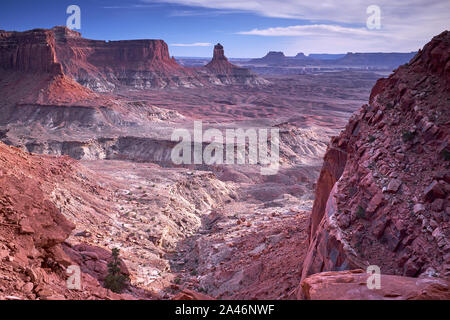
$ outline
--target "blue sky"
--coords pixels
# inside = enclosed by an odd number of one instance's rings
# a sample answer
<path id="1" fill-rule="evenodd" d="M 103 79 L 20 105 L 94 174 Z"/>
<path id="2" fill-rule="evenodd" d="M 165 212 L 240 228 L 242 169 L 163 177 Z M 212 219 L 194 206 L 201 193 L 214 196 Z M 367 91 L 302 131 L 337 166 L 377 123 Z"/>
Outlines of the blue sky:
<path id="1" fill-rule="evenodd" d="M 288 55 L 294 55 L 298 52 L 313 53 L 344 53 L 349 51 L 368 52 L 410 51 L 419 49 L 433 36 L 449 28 L 450 14 L 450 1 L 420 0 L 399 1 L 381 0 L 376 1 L 354 0 L 339 1 L 297 0 L 253 0 L 249 1 L 235 0 L 72 0 L 38 0 L 2 0 L 0 4 L 0 29 L 21 31 L 36 28 L 48 28 L 58 25 L 65 25 L 67 17 L 66 8 L 73 3 L 81 7 L 81 32 L 84 37 L 106 40 L 141 39 L 163 39 L 168 43 L 171 56 L 212 56 L 212 44 L 222 42 L 227 57 L 261 57 L 271 50 L 283 51 Z M 370 4 L 376 4 L 380 7 L 381 19 L 380 29 L 371 30 L 365 25 L 368 17 L 366 10 Z"/>

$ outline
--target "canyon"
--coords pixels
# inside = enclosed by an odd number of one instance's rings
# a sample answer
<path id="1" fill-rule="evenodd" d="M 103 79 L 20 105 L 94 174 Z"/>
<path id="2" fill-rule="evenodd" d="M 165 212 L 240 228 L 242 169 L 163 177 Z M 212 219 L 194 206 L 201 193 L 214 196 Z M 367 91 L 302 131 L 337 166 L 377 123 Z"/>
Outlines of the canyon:
<path id="1" fill-rule="evenodd" d="M 298 74 L 246 68 L 247 62 L 231 64 L 219 42 L 214 48 L 212 60 L 205 65 L 188 67 L 171 57 L 164 40 L 99 41 L 82 38 L 80 33 L 61 27 L 20 32 L 0 31 L 0 92 L 4 98 L 0 103 L 0 264 L 0 299 L 395 299 L 449 299 L 450 252 L 449 235 L 449 146 L 450 34 L 447 30 L 434 38 L 407 63 L 394 71 L 335 68 L 333 72 L 314 71 Z M 170 139 L 174 128 L 192 130 L 194 121 L 202 121 L 204 129 L 280 129 L 280 167 L 276 175 L 260 175 L 261 165 L 174 164 L 170 154 L 177 142 Z M 130 286 L 119 295 L 103 288 L 112 248 L 120 248 L 121 272 L 130 277 Z M 372 292 L 365 285 L 369 264 L 381 267 L 383 288 Z M 66 268 L 72 265 L 81 267 L 82 290 L 68 290 Z"/>

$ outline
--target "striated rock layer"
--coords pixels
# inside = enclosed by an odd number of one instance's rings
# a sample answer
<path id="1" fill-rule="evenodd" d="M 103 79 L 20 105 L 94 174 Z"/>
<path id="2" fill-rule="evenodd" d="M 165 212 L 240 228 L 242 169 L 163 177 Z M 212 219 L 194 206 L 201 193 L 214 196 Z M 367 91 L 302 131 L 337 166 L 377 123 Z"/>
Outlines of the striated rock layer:
<path id="1" fill-rule="evenodd" d="M 317 272 L 364 268 L 369 265 L 379 265 L 382 273 L 412 277 L 423 275 L 448 278 L 450 274 L 450 220 L 450 173 L 449 169 L 450 139 L 450 32 L 446 31 L 431 40 L 408 64 L 400 67 L 388 78 L 379 80 L 372 91 L 369 104 L 365 105 L 351 117 L 344 131 L 337 137 L 333 138 L 327 150 L 316 190 L 316 197 L 310 221 L 310 246 L 303 266 L 302 279 Z"/>
<path id="2" fill-rule="evenodd" d="M 21 32 L 0 31 L 0 68 L 7 70 L 41 73 L 64 74 L 87 88 L 100 92 L 107 92 L 124 88 L 144 89 L 170 87 L 201 87 L 213 84 L 256 84 L 265 83 L 262 79 L 251 73 L 247 69 L 239 68 L 228 63 L 225 69 L 214 64 L 205 68 L 188 68 L 178 65 L 173 57 L 170 57 L 167 44 L 162 40 L 135 40 L 111 41 L 93 40 L 82 38 L 80 33 L 61 26 L 50 29 L 37 29 Z M 226 65 L 219 62 L 220 66 Z"/>

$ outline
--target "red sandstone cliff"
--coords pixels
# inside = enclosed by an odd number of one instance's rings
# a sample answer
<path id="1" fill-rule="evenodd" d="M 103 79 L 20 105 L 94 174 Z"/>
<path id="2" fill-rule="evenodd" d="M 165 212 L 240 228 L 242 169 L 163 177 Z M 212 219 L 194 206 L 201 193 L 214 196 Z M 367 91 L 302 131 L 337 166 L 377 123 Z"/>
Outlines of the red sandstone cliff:
<path id="1" fill-rule="evenodd" d="M 107 92 L 124 88 L 145 89 L 150 88 L 207 86 L 213 84 L 235 84 L 256 85 L 268 82 L 252 73 L 248 69 L 240 68 L 229 63 L 223 54 L 223 47 L 221 56 L 217 55 L 205 68 L 189 68 L 181 66 L 170 56 L 167 44 L 162 40 L 134 40 L 112 41 L 93 40 L 82 38 L 80 33 L 61 26 L 50 29 L 37 29 L 21 32 L 0 31 L 0 69 L 34 73 L 48 73 L 54 75 L 65 75 L 69 78 L 75 80 L 83 86 L 98 92 Z"/>
<path id="2" fill-rule="evenodd" d="M 410 277 L 433 276 L 448 279 L 450 274 L 450 169 L 450 86 L 450 32 L 446 31 L 431 40 L 408 64 L 400 67 L 388 78 L 379 80 L 372 90 L 370 102 L 353 115 L 345 129 L 338 137 L 333 138 L 327 150 L 316 190 L 316 198 L 310 220 L 310 246 L 303 266 L 302 279 L 317 272 L 365 268 L 369 265 L 379 265 L 383 274 L 401 275 Z"/>
<path id="3" fill-rule="evenodd" d="M 56 40 L 56 57 L 61 63 L 65 73 L 87 87 L 97 91 L 110 91 L 117 87 L 128 86 L 140 89 L 155 87 L 202 85 L 194 71 L 179 65 L 170 57 L 167 44 L 162 40 L 137 40 L 109 41 L 93 40 L 82 38 L 80 33 L 68 29 L 64 27 L 54 27 L 52 31 Z"/>
<path id="4" fill-rule="evenodd" d="M 55 38 L 54 33 L 49 30 L 41 29 L 35 29 L 27 32 L 14 32 L 0 31 L 0 66 L 4 69 L 9 69 L 28 72 L 43 72 L 56 75 L 62 73 L 62 67 L 57 61 L 55 53 Z"/>
<path id="5" fill-rule="evenodd" d="M 52 30 L 38 29 L 25 32 L 12 32 L 0 31 L 0 92 L 4 98 L 0 104 L 23 103 L 53 104 L 70 103 L 81 100 L 94 99 L 96 95 L 65 75 L 61 64 L 58 60 L 56 54 L 56 42 L 55 34 Z"/>

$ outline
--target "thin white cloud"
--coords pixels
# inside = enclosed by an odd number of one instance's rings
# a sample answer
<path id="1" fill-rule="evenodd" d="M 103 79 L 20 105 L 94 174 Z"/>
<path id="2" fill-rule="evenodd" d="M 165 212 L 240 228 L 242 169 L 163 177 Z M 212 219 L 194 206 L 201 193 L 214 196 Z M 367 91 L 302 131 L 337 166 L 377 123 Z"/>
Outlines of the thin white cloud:
<path id="1" fill-rule="evenodd" d="M 420 16 L 426 16 L 430 14 L 434 14 L 433 18 L 445 17 L 449 17 L 450 2 L 445 0 L 415 0 L 403 1 L 381 0 L 347 0 L 343 1 L 335 0 L 282 0 L 249 0 L 245 1 L 241 0 L 142 0 L 143 2 L 152 3 L 165 3 L 178 4 L 187 6 L 214 9 L 236 10 L 248 12 L 268 17 L 302 19 L 317 21 L 330 21 L 344 23 L 357 23 L 364 24 L 367 17 L 366 11 L 367 7 L 374 4 L 380 7 L 383 15 L 387 18 L 393 18 L 405 21 L 409 20 L 410 24 L 414 24 L 416 18 Z M 441 22 L 448 25 L 447 19 Z"/>
<path id="2" fill-rule="evenodd" d="M 378 0 L 348 0 L 344 1 L 332 0 L 240 0 L 140 0 L 147 3 L 165 3 L 183 5 L 194 11 L 198 8 L 227 11 L 234 10 L 271 18 L 286 18 L 300 20 L 290 27 L 275 25 L 270 28 L 256 28 L 248 30 L 236 30 L 242 36 L 290 36 L 292 45 L 307 44 L 312 48 L 324 48 L 330 50 L 347 47 L 349 51 L 356 47 L 358 51 L 374 50 L 381 51 L 401 51 L 416 50 L 420 48 L 434 36 L 450 28 L 450 0 L 410 0 L 406 1 Z M 369 16 L 366 11 L 369 5 L 378 5 L 381 10 L 381 30 L 370 30 L 366 28 L 366 22 Z"/>
<path id="3" fill-rule="evenodd" d="M 209 47 L 213 45 L 211 43 L 197 42 L 195 43 L 176 43 L 170 44 L 170 46 L 181 47 Z"/>
<path id="4" fill-rule="evenodd" d="M 332 34 L 343 34 L 365 36 L 374 35 L 374 32 L 364 28 L 351 28 L 335 25 L 317 24 L 312 25 L 299 25 L 284 27 L 275 27 L 263 29 L 253 29 L 249 31 L 245 31 L 237 32 L 237 34 L 249 35 L 270 36 L 313 36 L 311 35 L 320 36 L 324 36 Z"/>
<path id="5" fill-rule="evenodd" d="M 218 16 L 232 14 L 239 13 L 239 11 L 235 10 L 206 10 L 208 11 L 201 10 L 203 11 L 195 10 L 174 10 L 169 13 L 170 18 L 171 17 L 185 17 L 206 16 L 211 17 Z"/>
<path id="6" fill-rule="evenodd" d="M 108 9 L 134 9 L 153 8 L 158 7 L 162 5 L 162 3 L 147 3 L 141 4 L 143 3 L 138 3 L 136 4 L 122 5 L 104 6 L 101 8 Z"/>

